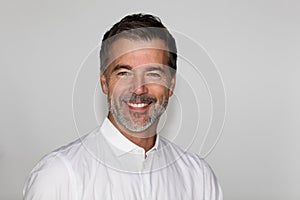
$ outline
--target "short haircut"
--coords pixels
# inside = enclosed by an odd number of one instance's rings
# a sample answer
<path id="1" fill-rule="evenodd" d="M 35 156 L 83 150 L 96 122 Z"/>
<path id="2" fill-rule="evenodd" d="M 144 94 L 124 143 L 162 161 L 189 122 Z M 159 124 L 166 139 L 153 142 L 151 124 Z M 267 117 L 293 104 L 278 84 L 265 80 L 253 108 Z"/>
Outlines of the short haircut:
<path id="1" fill-rule="evenodd" d="M 175 73 L 177 68 L 177 50 L 175 40 L 173 37 L 158 17 L 148 14 L 139 13 L 125 16 L 125 17 L 115 24 L 104 34 L 101 45 L 100 54 L 100 68 L 101 72 L 105 74 L 107 68 L 109 64 L 108 62 L 109 58 L 109 50 L 111 47 L 112 43 L 121 38 L 126 38 L 134 40 L 140 40 L 149 41 L 153 39 L 161 39 L 165 44 L 168 49 L 168 63 L 172 77 Z"/>

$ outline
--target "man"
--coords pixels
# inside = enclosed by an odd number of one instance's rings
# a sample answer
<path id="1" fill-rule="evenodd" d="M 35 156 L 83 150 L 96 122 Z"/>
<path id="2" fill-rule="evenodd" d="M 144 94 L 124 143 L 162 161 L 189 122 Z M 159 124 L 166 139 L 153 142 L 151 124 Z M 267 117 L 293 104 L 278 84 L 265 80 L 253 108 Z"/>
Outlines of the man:
<path id="1" fill-rule="evenodd" d="M 54 200 L 55 199 L 69 200 L 85 199 L 89 200 L 112 199 L 159 199 L 163 200 L 170 199 L 193 199 L 218 200 L 222 199 L 222 193 L 219 185 L 212 171 L 207 163 L 197 155 L 186 152 L 171 142 L 156 133 L 160 117 L 167 107 L 169 98 L 172 94 L 175 86 L 177 53 L 175 40 L 158 18 L 151 15 L 141 14 L 133 14 L 125 17 L 111 28 L 103 37 L 100 53 L 101 67 L 100 80 L 103 93 L 107 95 L 109 110 L 108 116 L 100 127 L 80 139 L 49 154 L 42 159 L 33 170 L 24 187 L 24 199 Z"/>

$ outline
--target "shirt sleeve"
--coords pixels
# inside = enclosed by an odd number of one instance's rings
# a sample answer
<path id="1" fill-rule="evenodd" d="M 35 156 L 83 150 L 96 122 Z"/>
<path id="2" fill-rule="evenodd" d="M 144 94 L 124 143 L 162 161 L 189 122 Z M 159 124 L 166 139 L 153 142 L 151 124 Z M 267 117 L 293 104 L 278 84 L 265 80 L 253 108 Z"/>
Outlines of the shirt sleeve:
<path id="1" fill-rule="evenodd" d="M 72 169 L 66 161 L 62 158 L 58 156 L 48 157 L 41 160 L 35 167 L 30 174 L 24 186 L 23 193 L 23 199 L 26 200 L 71 200 L 77 199 L 74 194 L 75 178 Z"/>
<path id="2" fill-rule="evenodd" d="M 204 186 L 204 199 L 207 200 L 223 200 L 223 193 L 220 185 L 212 169 L 207 162 L 203 160 L 203 168 Z"/>

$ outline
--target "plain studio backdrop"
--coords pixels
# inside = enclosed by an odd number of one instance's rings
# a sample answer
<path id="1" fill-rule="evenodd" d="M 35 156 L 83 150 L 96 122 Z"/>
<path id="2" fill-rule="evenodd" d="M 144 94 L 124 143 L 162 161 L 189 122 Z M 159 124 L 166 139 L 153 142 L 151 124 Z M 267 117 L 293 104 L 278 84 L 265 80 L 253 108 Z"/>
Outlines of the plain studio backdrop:
<path id="1" fill-rule="evenodd" d="M 131 13 L 144 12 L 159 16 L 167 27 L 184 34 L 203 46 L 218 68 L 223 80 L 226 91 L 227 102 L 226 106 L 227 114 L 224 128 L 219 142 L 207 158 L 215 172 L 223 188 L 225 199 L 232 200 L 293 200 L 300 199 L 300 162 L 299 158 L 300 146 L 300 105 L 299 79 L 300 71 L 299 59 L 300 49 L 300 1 L 197 1 L 193 2 L 183 1 L 174 2 L 154 1 L 73 1 L 69 0 L 57 1 L 14 1 L 2 0 L 0 8 L 1 34 L 0 86 L 1 90 L 0 119 L 0 200 L 17 200 L 22 198 L 22 187 L 29 172 L 43 155 L 77 138 L 79 133 L 84 134 L 93 129 L 105 115 L 105 99 L 97 88 L 98 68 L 97 52 L 91 52 L 99 43 L 105 31 L 124 16 Z M 207 123 L 205 116 L 210 110 L 205 105 L 209 105 L 206 95 L 197 100 L 180 100 L 180 87 L 196 88 L 201 89 L 203 82 L 199 81 L 200 88 L 196 87 L 192 77 L 183 74 L 183 79 L 178 81 L 177 90 L 178 95 L 171 100 L 172 105 L 169 116 L 178 116 L 187 121 L 186 111 L 193 108 L 196 104 L 200 105 L 200 113 L 190 113 L 190 119 L 203 117 L 201 125 Z M 177 137 L 183 139 L 194 131 L 195 124 L 191 124 L 191 128 Z M 190 70 L 181 59 L 179 67 L 181 75 Z M 196 141 L 192 146 L 191 151 L 197 151 L 201 141 Z M 172 134 L 167 136 L 175 141 L 182 141 Z M 176 127 L 169 123 L 165 129 Z M 189 54 L 188 50 L 183 51 L 179 45 L 179 51 Z M 82 65 L 84 69 L 77 73 Z M 192 94 L 198 92 L 186 90 Z"/>

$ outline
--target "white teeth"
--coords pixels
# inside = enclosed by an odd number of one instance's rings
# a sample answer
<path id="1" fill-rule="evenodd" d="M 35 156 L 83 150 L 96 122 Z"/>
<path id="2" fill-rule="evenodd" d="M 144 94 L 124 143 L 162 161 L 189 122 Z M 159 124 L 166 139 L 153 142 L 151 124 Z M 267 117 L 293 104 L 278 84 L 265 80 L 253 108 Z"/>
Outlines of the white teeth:
<path id="1" fill-rule="evenodd" d="M 139 104 L 131 103 L 128 102 L 128 105 L 132 107 L 137 108 L 145 107 L 147 104 L 143 103 L 137 103 Z"/>

